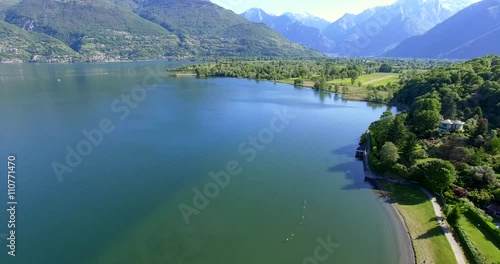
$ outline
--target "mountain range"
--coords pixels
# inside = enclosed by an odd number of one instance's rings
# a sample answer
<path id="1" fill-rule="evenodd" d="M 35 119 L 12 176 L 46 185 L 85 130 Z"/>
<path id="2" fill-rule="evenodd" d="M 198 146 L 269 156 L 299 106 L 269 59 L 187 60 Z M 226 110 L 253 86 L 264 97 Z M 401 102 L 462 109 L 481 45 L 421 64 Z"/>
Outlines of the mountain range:
<path id="1" fill-rule="evenodd" d="M 265 24 L 272 29 L 278 32 L 288 39 L 292 41 L 314 49 L 316 49 L 326 53 L 332 52 L 334 48 L 334 43 L 321 34 L 320 29 L 309 25 L 317 25 L 314 21 L 321 21 L 321 18 L 316 18 L 310 15 L 308 16 L 298 16 L 291 13 L 286 13 L 279 16 L 272 15 L 267 13 L 261 9 L 253 8 L 241 14 L 241 16 L 252 22 Z M 326 26 L 320 23 L 319 25 L 324 28 Z"/>
<path id="2" fill-rule="evenodd" d="M 399 46 L 392 50 L 387 52 L 384 56 L 393 57 L 434 58 L 442 58 L 465 59 L 475 58 L 493 53 L 500 54 L 500 45 L 498 44 L 500 39 L 500 0 L 483 0 L 483 1 L 464 9 L 449 19 L 433 28 L 423 35 L 410 38 L 402 42 Z"/>
<path id="3" fill-rule="evenodd" d="M 371 8 L 357 15 L 351 14 L 346 14 L 336 21 L 323 28 L 318 27 L 312 28 L 299 20 L 286 19 L 287 13 L 280 16 L 270 15 L 260 9 L 251 9 L 241 15 L 251 21 L 264 23 L 292 41 L 297 42 L 309 47 L 314 48 L 326 53 L 330 53 L 342 56 L 378 56 L 395 47 L 407 38 L 422 34 L 478 0 L 400 0 L 391 5 Z"/>
<path id="4" fill-rule="evenodd" d="M 500 0 L 456 0 L 399 0 L 392 5 L 370 8 L 359 14 L 346 14 L 333 23 L 306 13 L 295 14 L 288 12 L 278 16 L 266 13 L 263 9 L 253 8 L 239 15 L 207 0 L 0 0 L 0 62 L 18 62 L 23 61 L 44 62 L 105 61 L 174 59 L 229 56 L 248 57 L 324 57 L 324 53 L 339 56 L 376 56 L 430 58 L 469 58 L 500 52 L 497 44 L 500 37 Z"/>
<path id="5" fill-rule="evenodd" d="M 16 35 L 18 41 L 0 40 L 0 59 L 31 61 L 35 58 L 56 58 L 72 56 L 74 60 L 95 61 L 106 61 L 175 58 L 184 58 L 196 56 L 256 56 L 319 57 L 323 56 L 320 52 L 304 47 L 289 40 L 262 24 L 252 23 L 232 12 L 205 0 L 39 0 L 0 0 L 0 17 L 3 21 L 0 27 L 0 36 Z M 35 43 L 41 42 L 48 46 L 45 52 L 40 54 L 29 45 L 19 45 L 23 43 Z M 55 44 L 59 47 L 64 44 L 64 49 L 50 47 Z"/>
<path id="6" fill-rule="evenodd" d="M 307 12 L 299 13 L 297 13 L 287 12 L 282 15 L 287 16 L 294 21 L 300 22 L 301 23 L 307 26 L 319 29 L 321 31 L 325 29 L 325 28 L 331 23 L 326 20 L 322 18 L 317 17 Z"/>

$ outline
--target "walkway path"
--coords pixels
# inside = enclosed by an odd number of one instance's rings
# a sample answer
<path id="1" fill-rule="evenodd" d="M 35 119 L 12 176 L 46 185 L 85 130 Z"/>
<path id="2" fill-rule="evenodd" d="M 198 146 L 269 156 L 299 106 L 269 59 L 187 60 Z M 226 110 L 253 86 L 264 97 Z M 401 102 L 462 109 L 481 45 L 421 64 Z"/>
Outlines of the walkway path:
<path id="1" fill-rule="evenodd" d="M 448 225 L 444 220 L 442 213 L 442 209 L 440 205 L 437 201 L 435 196 L 425 189 L 419 186 L 418 186 L 427 196 L 431 200 L 436 216 L 443 231 L 451 247 L 456 259 L 458 264 L 465 264 L 467 263 L 462 249 L 458 243 L 453 236 Z"/>
<path id="2" fill-rule="evenodd" d="M 368 81 L 362 84 L 367 85 L 381 81 L 392 78 L 397 77 L 396 73 L 395 75 L 390 75 L 375 79 Z"/>
<path id="3" fill-rule="evenodd" d="M 453 236 L 448 225 L 444 220 L 441 205 L 437 202 L 436 197 L 424 188 L 418 185 L 406 180 L 402 179 L 395 179 L 386 176 L 382 177 L 373 174 L 368 164 L 368 159 L 366 156 L 364 160 L 365 165 L 365 169 L 366 175 L 370 178 L 376 179 L 380 179 L 395 183 L 409 185 L 414 186 L 422 190 L 430 200 L 433 206 L 434 211 L 440 226 L 444 233 L 451 247 L 456 259 L 457 264 L 466 264 L 467 262 L 463 250 Z M 370 146 L 370 134 L 368 134 L 367 139 L 367 146 L 366 144 L 367 152 L 367 156 L 369 156 Z"/>

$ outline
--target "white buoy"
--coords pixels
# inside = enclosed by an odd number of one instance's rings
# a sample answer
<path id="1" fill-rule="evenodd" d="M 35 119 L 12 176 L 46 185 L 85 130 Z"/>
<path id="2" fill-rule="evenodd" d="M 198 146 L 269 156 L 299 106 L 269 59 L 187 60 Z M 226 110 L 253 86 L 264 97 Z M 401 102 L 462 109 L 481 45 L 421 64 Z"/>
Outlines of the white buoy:
<path id="1" fill-rule="evenodd" d="M 58 83 L 59 82 L 62 80 L 58 79 Z"/>

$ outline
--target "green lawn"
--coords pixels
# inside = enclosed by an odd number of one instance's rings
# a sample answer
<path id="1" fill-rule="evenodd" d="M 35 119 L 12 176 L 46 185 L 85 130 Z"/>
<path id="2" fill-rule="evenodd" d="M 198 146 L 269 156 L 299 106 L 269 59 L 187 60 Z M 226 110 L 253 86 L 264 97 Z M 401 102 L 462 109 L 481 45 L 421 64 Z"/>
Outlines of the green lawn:
<path id="1" fill-rule="evenodd" d="M 355 101 L 364 101 L 368 100 L 368 91 L 365 86 L 372 85 L 384 85 L 390 82 L 399 82 L 399 74 L 391 73 L 373 73 L 375 74 L 364 75 L 360 76 L 358 80 L 356 80 L 355 85 L 351 85 L 350 79 L 345 79 L 343 82 L 339 79 L 327 82 L 330 84 L 337 84 L 347 86 L 349 90 L 343 99 Z M 295 79 L 291 78 L 292 79 L 279 80 L 278 82 L 290 84 L 294 84 Z M 303 87 L 314 87 L 314 82 L 310 81 L 304 81 Z M 382 91 L 380 95 L 387 96 L 387 92 Z M 362 83 L 362 87 L 357 86 L 359 81 L 363 82 Z M 340 88 L 339 92 L 343 91 Z"/>
<path id="2" fill-rule="evenodd" d="M 357 86 L 358 82 L 362 82 L 363 86 L 373 85 L 376 86 L 381 85 L 385 85 L 390 82 L 398 82 L 399 80 L 399 74 L 395 73 L 376 73 L 372 74 L 368 74 L 360 76 L 356 81 L 355 84 Z M 330 82 L 328 83 L 336 84 L 351 85 L 351 80 L 347 78 L 343 81 L 339 79 Z"/>
<path id="3" fill-rule="evenodd" d="M 500 244 L 488 231 L 483 228 L 471 217 L 469 217 L 466 213 L 465 216 L 460 218 L 459 223 L 464 229 L 469 236 L 471 240 L 485 257 L 487 258 L 487 263 L 500 263 Z"/>
<path id="4" fill-rule="evenodd" d="M 404 219 L 405 223 L 408 228 L 415 252 L 416 259 L 416 263 L 457 263 L 451 248 L 443 232 L 438 223 L 431 203 L 425 194 L 415 187 L 389 183 L 384 183 L 384 188 L 389 194 L 391 199 Z"/>

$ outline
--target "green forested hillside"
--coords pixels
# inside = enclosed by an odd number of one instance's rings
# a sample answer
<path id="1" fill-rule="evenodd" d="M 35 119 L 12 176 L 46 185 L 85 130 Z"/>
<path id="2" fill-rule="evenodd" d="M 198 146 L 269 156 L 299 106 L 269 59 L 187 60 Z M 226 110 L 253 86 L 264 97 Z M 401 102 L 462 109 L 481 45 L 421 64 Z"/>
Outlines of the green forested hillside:
<path id="1" fill-rule="evenodd" d="M 500 108 L 500 56 L 489 56 L 462 63 L 429 71 L 404 82 L 402 89 L 394 95 L 393 103 L 406 106 L 406 111 L 395 116 L 389 111 L 384 114 L 381 119 L 370 126 L 373 149 L 370 159 L 372 167 L 379 172 L 388 172 L 417 181 L 437 192 L 442 192 L 450 200 L 466 198 L 481 206 L 486 206 L 493 201 L 500 201 Z M 442 119 L 460 120 L 464 129 L 437 132 Z"/>
<path id="2" fill-rule="evenodd" d="M 60 61 L 72 61 L 79 56 L 76 52 L 72 50 L 62 42 L 56 39 L 43 34 L 27 32 L 17 27 L 4 22 L 0 20 L 0 62 L 16 61 L 50 62 L 55 60 Z"/>
<path id="3" fill-rule="evenodd" d="M 188 1 L 174 0 L 151 1 L 145 0 L 43 0 L 0 0 L 0 18 L 6 22 L 28 32 L 37 32 L 59 39 L 73 50 L 79 53 L 78 59 L 86 61 L 104 61 L 179 58 L 185 58 L 191 56 L 272 56 L 317 57 L 323 54 L 290 42 L 277 33 L 262 25 L 251 23 L 233 13 L 207 1 L 195 0 Z M 51 50 L 47 42 L 42 42 L 42 46 Z M 29 55 L 36 55 L 28 52 L 23 58 Z M 5 54 L 0 59 L 7 58 Z"/>
<path id="4" fill-rule="evenodd" d="M 9 7 L 10 7 L 20 2 L 22 0 L 0 0 L 0 11 L 1 11 L 8 8 Z"/>
<path id="5" fill-rule="evenodd" d="M 491 125 L 495 127 L 500 127 L 500 57 L 496 56 L 489 56 L 487 57 L 475 59 L 462 64 L 458 64 L 443 68 L 439 68 L 417 77 L 405 83 L 402 89 L 394 96 L 393 103 L 411 106 L 419 96 L 435 96 L 439 98 L 443 104 L 441 113 L 444 118 L 459 118 L 464 119 L 471 118 L 480 111 L 484 117 L 488 119 Z"/>
<path id="6" fill-rule="evenodd" d="M 178 38 L 158 25 L 142 19 L 124 8 L 118 7 L 111 2 L 103 1 L 64 1 L 48 0 L 44 1 L 32 0 L 24 0 L 18 4 L 6 10 L 5 15 L 5 21 L 29 31 L 33 31 L 47 34 L 61 40 L 73 49 L 91 60 L 136 59 L 148 59 L 159 58 L 165 55 L 176 54 L 182 55 L 182 50 L 177 46 Z"/>
<path id="7" fill-rule="evenodd" d="M 323 56 L 318 52 L 311 50 L 289 41 L 276 32 L 261 24 L 252 23 L 232 12 L 222 8 L 208 1 L 198 0 L 185 1 L 173 0 L 152 0 L 147 2 L 136 12 L 142 17 L 156 23 L 177 34 L 181 41 L 181 45 L 195 55 L 251 56 L 286 56 L 301 57 L 308 56 L 316 57 Z"/>

